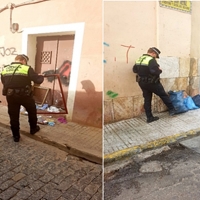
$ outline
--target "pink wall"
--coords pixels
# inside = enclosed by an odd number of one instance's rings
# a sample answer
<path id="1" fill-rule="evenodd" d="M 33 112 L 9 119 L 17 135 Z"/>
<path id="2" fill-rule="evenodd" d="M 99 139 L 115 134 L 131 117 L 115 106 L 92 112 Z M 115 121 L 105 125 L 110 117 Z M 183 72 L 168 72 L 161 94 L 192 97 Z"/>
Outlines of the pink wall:
<path id="1" fill-rule="evenodd" d="M 84 1 L 74 0 L 69 1 L 63 0 L 55 1 L 51 0 L 45 2 L 17 7 L 12 10 L 12 22 L 19 24 L 19 29 L 20 31 L 24 29 L 37 27 L 52 26 L 67 24 L 84 23 L 84 31 L 81 49 L 81 54 L 78 74 L 76 82 L 76 97 L 72 119 L 88 125 L 101 127 L 102 123 L 101 119 L 102 117 L 102 94 L 103 86 L 102 73 L 103 69 L 102 62 L 102 1 L 100 0 L 92 1 L 94 0 L 88 0 Z M 0 69 L 6 64 L 8 64 L 13 61 L 15 55 L 11 55 L 14 51 L 14 54 L 21 53 L 22 49 L 22 33 L 12 33 L 10 30 L 10 8 L 0 12 L 1 26 L 5 28 L 0 30 Z M 88 92 L 82 87 L 82 81 L 89 81 L 94 85 L 95 93 L 98 93 L 96 102 L 94 103 L 88 96 Z M 32 55 L 35 50 L 35 39 L 30 37 L 33 45 L 28 47 L 29 51 Z M 10 1 L 6 0 L 1 4 L 0 9 L 10 3 Z M 12 2 L 17 5 L 23 2 L 20 0 L 16 0 Z M 87 119 L 92 115 L 96 122 Z M 0 97 L 5 105 L 5 97 Z M 90 100 L 94 109 L 91 110 Z"/>

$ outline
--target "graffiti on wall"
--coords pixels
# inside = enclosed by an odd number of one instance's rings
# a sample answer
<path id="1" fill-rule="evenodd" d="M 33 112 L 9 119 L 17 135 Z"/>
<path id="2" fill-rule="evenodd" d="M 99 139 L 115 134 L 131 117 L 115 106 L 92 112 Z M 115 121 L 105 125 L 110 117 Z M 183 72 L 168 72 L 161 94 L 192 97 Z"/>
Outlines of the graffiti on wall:
<path id="1" fill-rule="evenodd" d="M 110 90 L 106 92 L 106 96 L 107 95 L 111 98 L 116 98 L 118 95 L 118 93 L 114 92 Z"/>
<path id="2" fill-rule="evenodd" d="M 60 75 L 60 79 L 63 85 L 68 86 L 69 84 L 70 79 L 71 67 L 71 61 L 67 60 L 65 60 L 59 68 L 55 70 L 51 70 L 45 71 L 42 73 L 45 75 L 58 74 Z M 48 82 L 52 82 L 54 81 L 54 77 L 47 77 Z"/>
<path id="3" fill-rule="evenodd" d="M 0 55 L 4 57 L 5 56 L 17 55 L 17 52 L 15 47 L 6 48 L 4 47 L 0 47 Z"/>
<path id="4" fill-rule="evenodd" d="M 128 45 L 120 45 L 127 48 L 128 48 L 126 54 L 126 63 L 128 63 L 128 56 L 129 54 L 128 55 L 130 48 L 136 48 L 131 45 L 127 46 Z"/>
<path id="5" fill-rule="evenodd" d="M 105 46 L 109 46 L 109 44 L 105 42 L 103 43 Z"/>
<path id="6" fill-rule="evenodd" d="M 130 45 L 120 45 L 123 47 L 127 48 L 126 54 L 125 59 L 126 57 L 126 63 L 130 62 L 129 61 L 129 50 L 132 48 L 136 48 L 134 46 Z M 102 43 L 105 44 L 103 45 L 108 47 L 111 46 L 107 43 L 106 42 Z M 102 61 L 105 63 L 107 63 L 107 61 L 105 60 Z M 115 56 L 114 59 L 115 62 L 117 60 Z"/>

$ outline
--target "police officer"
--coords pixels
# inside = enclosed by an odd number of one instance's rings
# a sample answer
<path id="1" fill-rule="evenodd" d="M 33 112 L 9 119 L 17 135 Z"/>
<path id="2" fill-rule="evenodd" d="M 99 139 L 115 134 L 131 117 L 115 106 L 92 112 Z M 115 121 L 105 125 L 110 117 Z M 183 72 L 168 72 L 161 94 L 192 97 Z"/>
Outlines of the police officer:
<path id="1" fill-rule="evenodd" d="M 159 119 L 159 117 L 155 116 L 155 118 L 152 114 L 151 105 L 152 98 L 152 94 L 154 93 L 161 98 L 164 103 L 168 108 L 169 109 L 169 113 L 171 116 L 175 114 L 175 110 L 173 105 L 168 95 L 165 91 L 161 83 L 160 84 L 160 79 L 159 75 L 163 72 L 162 71 L 159 65 L 156 60 L 156 58 L 159 58 L 160 50 L 154 47 L 148 49 L 147 54 L 143 54 L 138 60 L 136 60 L 135 64 L 133 67 L 133 72 L 138 74 L 136 76 L 136 81 L 137 81 L 143 93 L 144 101 L 144 107 L 147 119 L 147 123 L 149 123 L 155 121 Z"/>
<path id="2" fill-rule="evenodd" d="M 15 57 L 15 62 L 13 62 L 9 65 L 5 66 L 1 74 L 1 80 L 3 84 L 3 96 L 5 94 L 8 105 L 8 112 L 10 119 L 10 127 L 12 132 L 13 138 L 15 142 L 19 142 L 20 138 L 20 122 L 19 124 L 20 106 L 23 105 L 28 113 L 28 120 L 30 127 L 30 134 L 34 134 L 40 130 L 40 128 L 37 124 L 37 114 L 35 102 L 32 96 L 32 90 L 31 83 L 32 81 L 37 84 L 41 84 L 44 80 L 43 75 L 39 75 L 34 71 L 32 67 L 27 65 L 29 59 L 26 55 L 22 54 Z"/>

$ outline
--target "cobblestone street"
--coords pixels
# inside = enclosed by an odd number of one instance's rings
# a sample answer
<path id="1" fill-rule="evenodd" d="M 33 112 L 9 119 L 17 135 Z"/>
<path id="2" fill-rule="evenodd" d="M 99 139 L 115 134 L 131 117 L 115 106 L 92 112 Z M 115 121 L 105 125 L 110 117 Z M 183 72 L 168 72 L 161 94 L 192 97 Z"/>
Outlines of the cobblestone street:
<path id="1" fill-rule="evenodd" d="M 92 163 L 70 155 L 56 148 L 32 139 L 21 134 L 21 139 L 19 143 L 14 142 L 11 136 L 10 130 L 0 127 L 0 200 L 75 200 L 102 200 L 102 166 L 97 164 Z"/>

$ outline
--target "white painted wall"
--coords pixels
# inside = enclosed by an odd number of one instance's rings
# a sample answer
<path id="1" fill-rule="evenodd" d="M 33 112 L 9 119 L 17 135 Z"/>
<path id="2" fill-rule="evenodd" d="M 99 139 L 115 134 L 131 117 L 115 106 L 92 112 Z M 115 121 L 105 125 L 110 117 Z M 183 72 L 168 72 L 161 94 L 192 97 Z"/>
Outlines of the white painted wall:
<path id="1" fill-rule="evenodd" d="M 157 28 L 158 26 L 158 43 L 157 45 L 160 49 L 162 54 L 160 55 L 163 56 L 184 57 L 188 57 L 190 56 L 191 34 L 191 25 L 192 21 L 191 18 L 191 14 L 181 12 L 174 10 L 161 7 L 158 7 L 157 13 L 158 19 Z"/>
<path id="2" fill-rule="evenodd" d="M 106 1 L 104 4 L 104 42 L 107 42 L 104 46 L 104 68 L 104 96 L 105 100 L 111 99 L 105 94 L 109 90 L 119 93 L 119 97 L 124 97 L 141 95 L 141 91 L 138 85 L 135 81 L 135 74 L 132 73 L 132 67 L 138 57 L 147 52 L 148 48 L 153 46 L 158 47 L 161 51 L 159 62 L 163 71 L 160 78 L 170 78 L 179 77 L 180 74 L 179 69 L 179 58 L 189 58 L 191 50 L 191 42 L 192 30 L 196 30 L 194 23 L 192 27 L 192 19 L 200 18 L 194 16 L 197 15 L 197 8 L 193 18 L 192 18 L 190 13 L 184 13 L 179 11 L 161 7 L 160 6 L 158 1 Z M 193 6 L 200 7 L 200 2 L 195 2 Z M 129 49 L 121 46 L 122 45 L 131 46 L 135 47 Z M 193 46 L 200 47 L 196 42 Z M 196 32 L 196 37 L 199 37 Z M 127 59 L 127 53 L 128 55 L 128 62 Z"/>
<path id="3" fill-rule="evenodd" d="M 139 94 L 140 90 L 137 84 L 135 84 L 135 76 L 132 72 L 132 67 L 137 57 L 146 52 L 150 46 L 156 46 L 156 11 L 156 2 L 134 1 L 127 2 L 119 1 L 114 2 L 104 2 L 104 42 L 108 45 L 104 45 L 104 58 L 105 62 L 104 69 L 104 93 L 109 90 L 119 93 L 118 97 L 131 96 L 135 94 Z M 135 47 L 128 50 L 129 45 Z M 105 95 L 104 99 L 108 99 L 109 97 Z M 121 46 L 123 45 L 128 47 Z"/>

